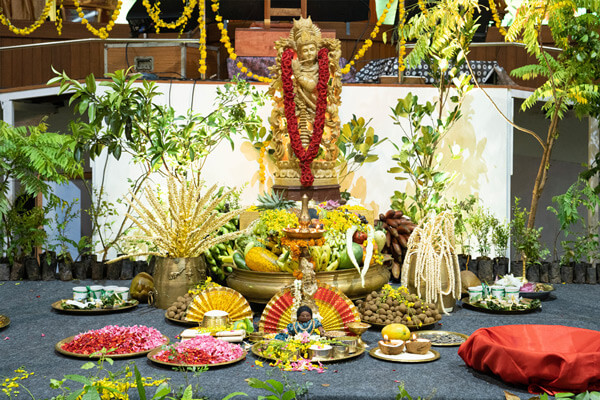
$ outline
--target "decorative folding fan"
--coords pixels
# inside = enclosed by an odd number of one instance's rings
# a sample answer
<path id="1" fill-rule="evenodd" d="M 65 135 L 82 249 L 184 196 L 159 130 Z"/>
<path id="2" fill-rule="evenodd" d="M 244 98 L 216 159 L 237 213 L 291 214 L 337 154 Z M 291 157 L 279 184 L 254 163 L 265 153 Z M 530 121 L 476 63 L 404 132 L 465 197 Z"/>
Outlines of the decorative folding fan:
<path id="1" fill-rule="evenodd" d="M 248 302 L 239 292 L 227 287 L 212 287 L 202 291 L 194 297 L 187 309 L 185 320 L 202 322 L 205 312 L 213 310 L 221 310 L 229 313 L 229 318 L 234 321 L 246 318 L 252 318 L 252 311 Z"/>
<path id="2" fill-rule="evenodd" d="M 319 309 L 319 313 L 322 318 L 321 322 L 326 331 L 337 330 L 343 330 L 349 332 L 346 327 L 349 322 L 360 321 L 358 309 L 346 295 L 338 289 L 328 285 L 320 283 L 317 291 L 314 296 L 315 301 Z M 277 332 L 285 328 L 291 321 L 291 316 L 293 301 L 293 296 L 289 287 L 281 290 L 272 297 L 266 306 L 262 314 L 259 324 L 259 330 L 269 333 L 272 332 Z"/>

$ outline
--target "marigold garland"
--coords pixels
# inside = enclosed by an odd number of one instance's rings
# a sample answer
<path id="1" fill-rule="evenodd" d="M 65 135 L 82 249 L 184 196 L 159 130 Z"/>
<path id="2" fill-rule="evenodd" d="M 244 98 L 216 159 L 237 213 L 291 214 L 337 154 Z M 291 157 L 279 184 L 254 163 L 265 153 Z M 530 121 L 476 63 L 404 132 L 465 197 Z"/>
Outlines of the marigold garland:
<path id="1" fill-rule="evenodd" d="M 182 25 L 182 30 L 186 25 L 189 18 L 190 18 L 194 8 L 196 7 L 197 0 L 189 0 L 188 4 L 185 6 L 181 16 L 174 22 L 168 23 L 163 20 L 159 17 L 161 11 L 159 7 L 161 2 L 157 2 L 152 6 L 148 0 L 143 0 L 143 4 L 145 7 L 149 15 L 155 24 L 156 33 L 159 33 L 161 27 L 163 28 L 174 29 Z"/>
<path id="2" fill-rule="evenodd" d="M 492 14 L 493 19 L 494 19 L 496 27 L 498 28 L 500 33 L 504 36 L 506 36 L 507 32 L 501 25 L 501 21 L 498 14 L 495 2 L 495 0 L 489 0 L 490 10 Z"/>
<path id="3" fill-rule="evenodd" d="M 266 175 L 265 171 L 266 169 L 264 161 L 266 150 L 270 143 L 270 141 L 266 141 L 261 144 L 261 148 L 260 148 L 258 161 L 259 165 L 259 183 L 264 184 L 266 180 Z"/>
<path id="4" fill-rule="evenodd" d="M 79 0 L 73 0 L 73 3 L 79 16 L 81 19 L 81 23 L 85 25 L 89 32 L 102 39 L 107 39 L 109 35 L 108 33 L 112 30 L 119 15 L 123 2 L 119 0 L 109 22 L 106 26 L 99 29 L 94 28 L 85 17 L 83 10 L 80 4 Z"/>
<path id="5" fill-rule="evenodd" d="M 399 35 L 399 41 L 398 64 L 398 68 L 399 74 L 406 69 L 406 65 L 404 57 L 406 53 L 406 39 L 403 31 L 406 20 L 406 13 L 404 5 L 404 0 L 399 0 L 399 6 L 398 4 L 399 12 L 399 29 L 398 27 Z"/>
<path id="6" fill-rule="evenodd" d="M 313 124 L 313 133 L 308 147 L 305 149 L 302 145 L 298 128 L 298 123 L 295 111 L 296 106 L 294 98 L 294 87 L 292 79 L 292 60 L 294 56 L 294 51 L 288 48 L 283 53 L 281 58 L 282 86 L 284 97 L 284 109 L 287 122 L 288 132 L 292 149 L 300 163 L 301 175 L 300 179 L 302 186 L 306 187 L 311 186 L 314 181 L 314 177 L 310 167 L 312 162 L 317 155 L 322 138 L 325 119 L 325 114 L 327 106 L 327 83 L 329 79 L 328 56 L 329 50 L 325 48 L 320 49 L 318 53 L 319 75 L 317 87 L 317 101 L 314 121 Z"/>
<path id="7" fill-rule="evenodd" d="M 199 50 L 200 54 L 199 61 L 199 66 L 198 70 L 201 75 L 205 74 L 207 70 L 206 59 L 207 55 L 206 48 L 206 39 L 205 16 L 205 0 L 199 0 L 198 6 L 199 8 L 199 12 L 198 23 L 200 28 L 199 41 Z"/>
<path id="8" fill-rule="evenodd" d="M 18 35 L 28 35 L 36 30 L 46 21 L 54 3 L 54 0 L 46 0 L 45 6 L 40 16 L 33 24 L 28 27 L 24 28 L 19 28 L 13 25 L 9 19 L 3 14 L 5 13 L 0 13 L 0 23 L 8 27 L 9 30 Z"/>

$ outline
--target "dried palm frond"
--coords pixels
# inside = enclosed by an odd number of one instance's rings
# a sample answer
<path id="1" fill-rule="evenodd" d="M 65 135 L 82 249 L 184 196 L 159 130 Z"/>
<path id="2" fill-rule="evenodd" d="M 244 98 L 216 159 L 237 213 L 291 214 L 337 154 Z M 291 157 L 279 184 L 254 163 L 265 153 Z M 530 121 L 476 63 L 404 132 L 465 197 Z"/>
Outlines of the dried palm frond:
<path id="1" fill-rule="evenodd" d="M 219 229 L 246 209 L 242 208 L 219 214 L 216 207 L 236 189 L 225 191 L 219 196 L 213 196 L 218 187 L 214 185 L 202 194 L 202 185 L 187 181 L 180 182 L 170 175 L 167 183 L 168 193 L 166 202 L 161 202 L 156 189 L 147 187 L 143 191 L 148 204 L 143 203 L 137 196 L 131 194 L 131 200 L 125 199 L 138 216 L 127 215 L 142 233 L 125 236 L 125 241 L 142 241 L 152 243 L 158 251 L 124 255 L 111 262 L 134 256 L 151 255 L 174 258 L 197 257 L 210 248 L 220 243 L 232 240 L 246 232 L 241 231 L 218 235 Z"/>

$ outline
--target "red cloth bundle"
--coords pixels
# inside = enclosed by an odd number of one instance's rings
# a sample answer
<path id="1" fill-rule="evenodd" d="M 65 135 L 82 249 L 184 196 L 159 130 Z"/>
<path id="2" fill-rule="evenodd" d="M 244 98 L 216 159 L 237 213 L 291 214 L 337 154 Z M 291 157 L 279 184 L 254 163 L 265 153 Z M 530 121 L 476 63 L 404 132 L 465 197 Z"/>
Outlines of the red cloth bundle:
<path id="1" fill-rule="evenodd" d="M 600 332 L 591 330 L 557 325 L 506 325 L 479 329 L 471 335 L 467 341 L 460 346 L 458 353 L 468 366 L 483 372 L 497 374 L 504 382 L 527 385 L 530 393 L 540 393 L 544 391 L 551 395 L 561 391 L 580 392 L 600 389 Z"/>

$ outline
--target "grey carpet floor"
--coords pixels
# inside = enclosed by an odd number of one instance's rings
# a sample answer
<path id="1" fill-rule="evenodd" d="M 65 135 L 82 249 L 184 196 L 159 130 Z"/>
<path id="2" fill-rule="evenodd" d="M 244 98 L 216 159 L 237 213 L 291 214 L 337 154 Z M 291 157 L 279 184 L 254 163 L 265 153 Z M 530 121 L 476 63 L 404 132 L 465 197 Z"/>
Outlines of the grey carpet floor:
<path id="1" fill-rule="evenodd" d="M 21 382 L 33 393 L 36 399 L 47 399 L 60 393 L 49 386 L 50 378 L 62 379 L 65 374 L 87 373 L 79 369 L 87 360 L 69 358 L 55 352 L 54 347 L 57 342 L 65 338 L 90 329 L 98 329 L 108 324 L 129 325 L 139 324 L 155 327 L 172 340 L 185 328 L 164 319 L 164 311 L 143 304 L 128 312 L 97 315 L 72 315 L 57 312 L 50 307 L 51 303 L 62 298 L 69 298 L 75 282 L 8 281 L 0 283 L 0 313 L 9 316 L 11 324 L 0 331 L 0 377 L 12 377 L 15 369 L 23 366 L 28 372 L 36 372 L 33 376 Z M 326 372 L 287 372 L 284 377 L 298 384 L 311 383 L 307 397 L 311 399 L 395 399 L 400 381 L 404 383 L 412 397 L 433 395 L 433 399 L 451 399 L 470 400 L 503 399 L 505 389 L 525 399 L 530 398 L 526 388 L 506 384 L 496 377 L 477 372 L 467 367 L 457 353 L 457 347 L 435 347 L 441 354 L 440 359 L 432 363 L 404 364 L 381 361 L 365 354 L 342 363 L 328 364 Z M 598 305 L 600 301 L 600 285 L 559 285 L 549 300 L 543 302 L 543 311 L 524 315 L 495 315 L 459 308 L 450 315 L 443 317 L 436 329 L 472 334 L 477 328 L 511 324 L 539 324 L 562 325 L 599 330 Z M 282 380 L 280 373 L 267 366 L 261 368 L 255 365 L 256 357 L 250 353 L 246 360 L 226 367 L 211 369 L 195 378 L 188 374 L 189 383 L 198 383 L 202 388 L 200 394 L 211 399 L 220 399 L 234 391 L 246 392 L 251 399 L 268 393 L 248 387 L 245 379 L 253 377 L 263 380 L 271 377 Z M 186 383 L 186 374 L 157 366 L 145 358 L 135 358 L 135 362 L 143 376 L 168 377 L 173 387 L 178 388 Z M 362 336 L 366 342 L 375 345 L 380 336 L 379 330 L 371 329 Z M 129 360 L 117 360 L 112 368 L 117 369 L 124 366 Z M 123 285 L 124 281 L 107 281 L 99 283 Z M 28 398 L 22 390 L 18 398 Z M 76 284 L 92 284 L 84 281 Z"/>

